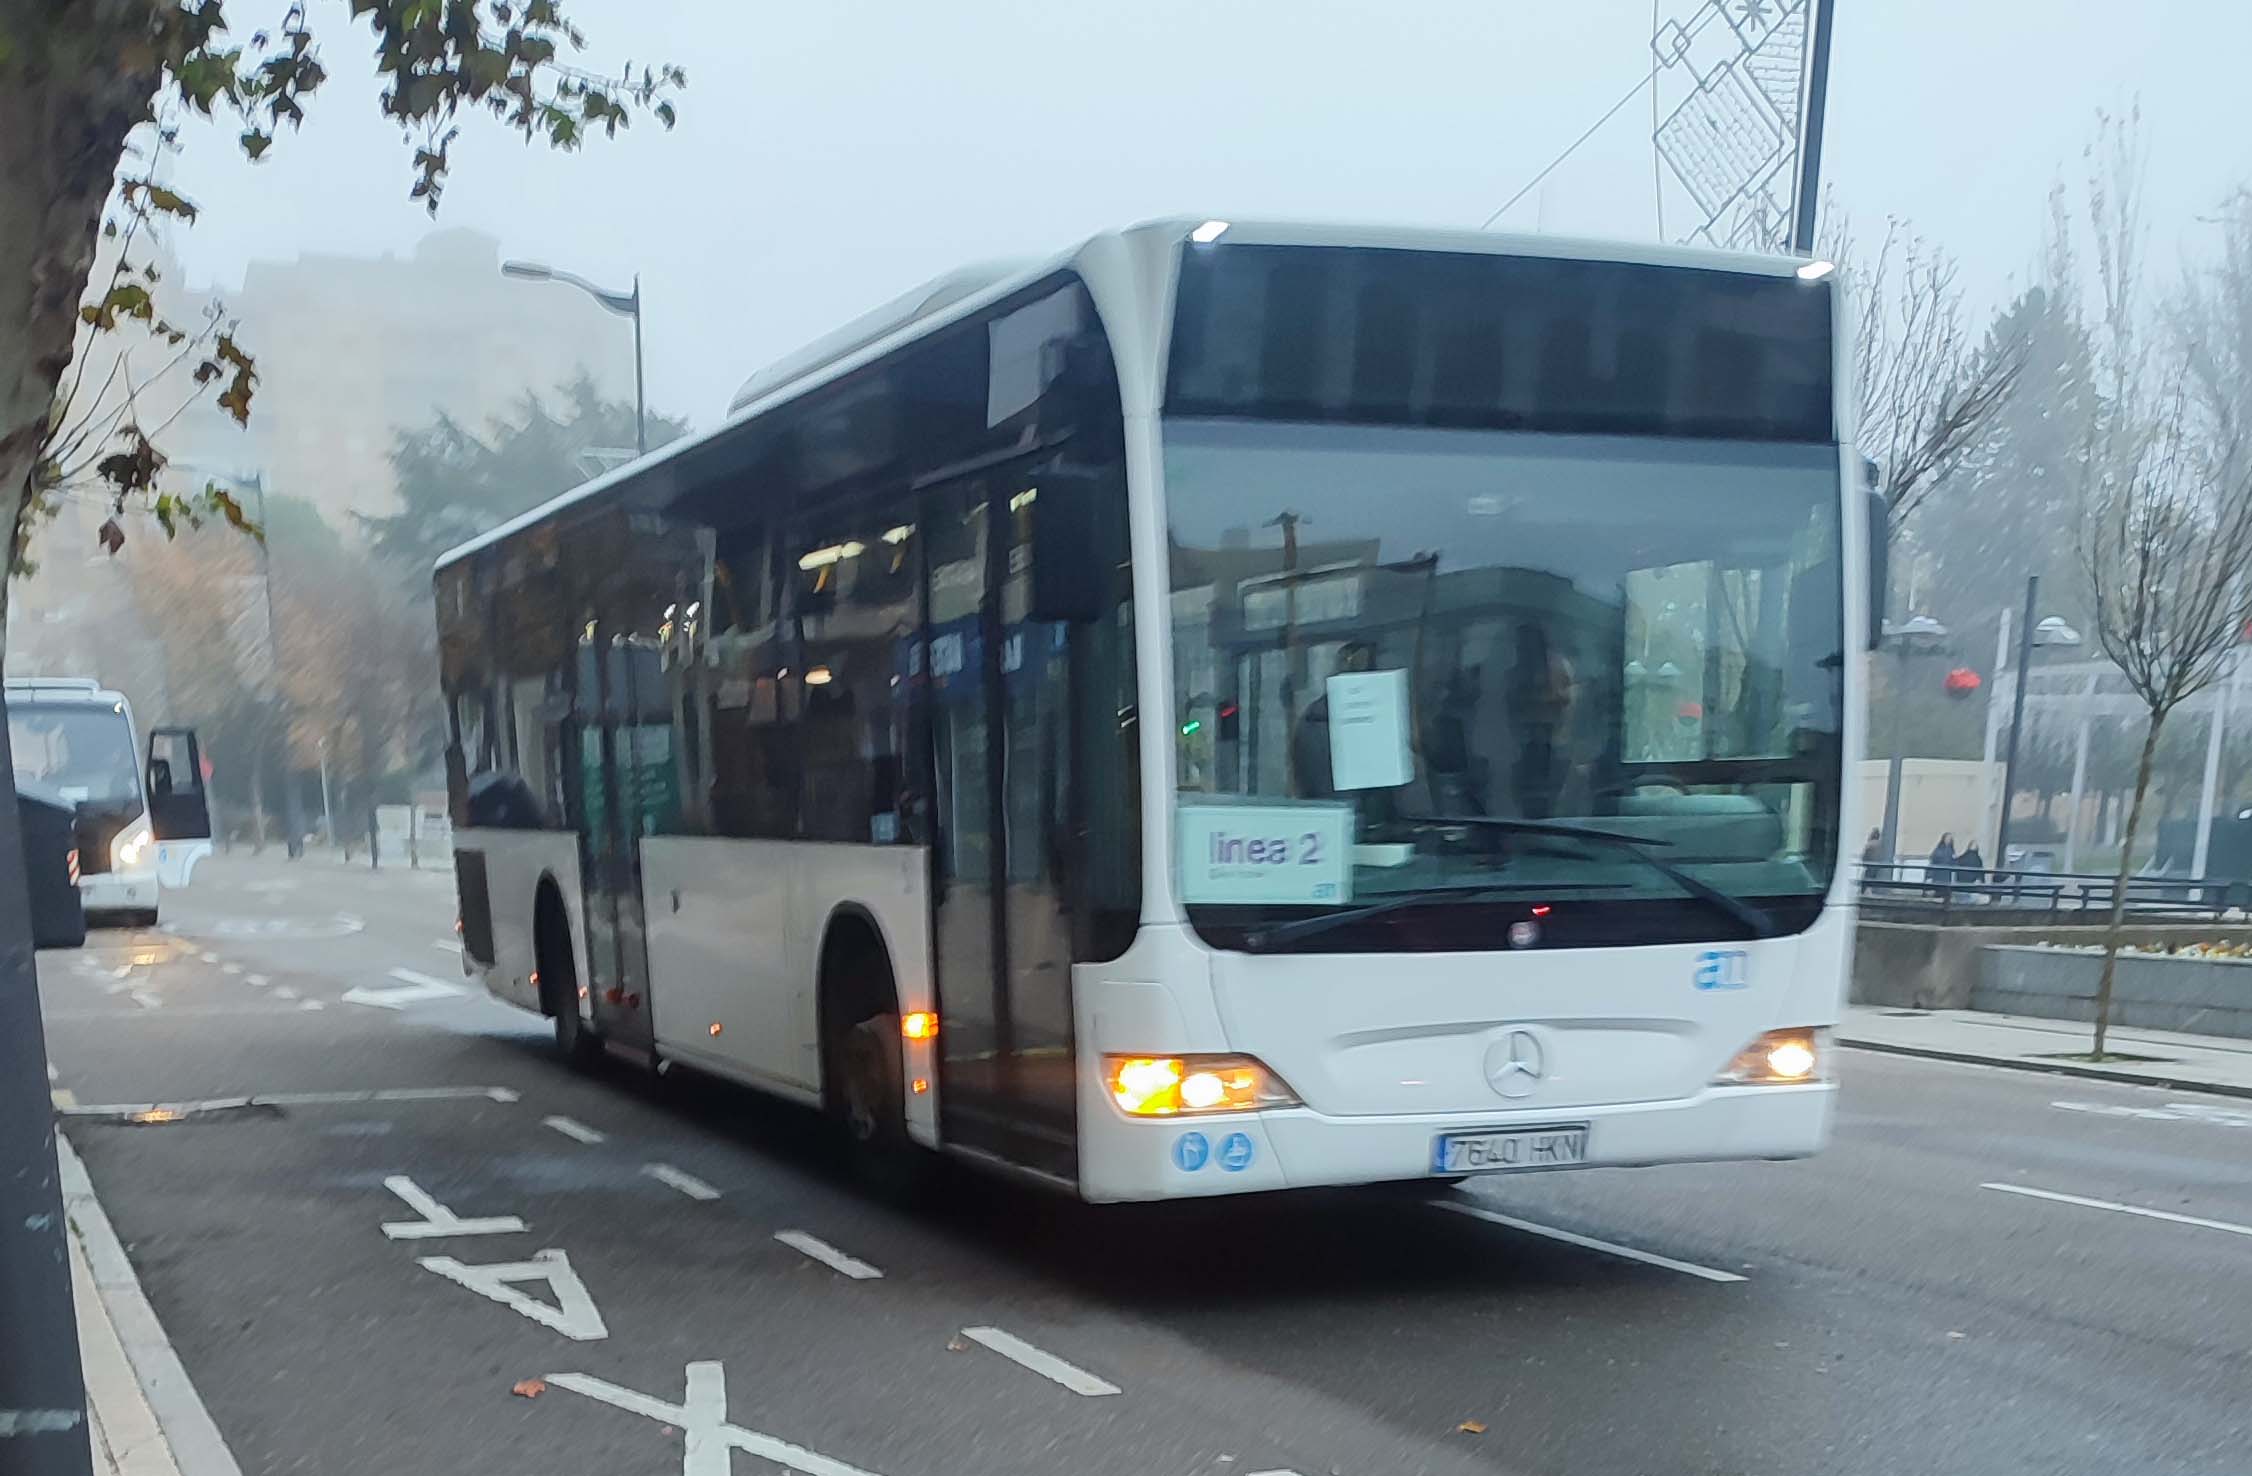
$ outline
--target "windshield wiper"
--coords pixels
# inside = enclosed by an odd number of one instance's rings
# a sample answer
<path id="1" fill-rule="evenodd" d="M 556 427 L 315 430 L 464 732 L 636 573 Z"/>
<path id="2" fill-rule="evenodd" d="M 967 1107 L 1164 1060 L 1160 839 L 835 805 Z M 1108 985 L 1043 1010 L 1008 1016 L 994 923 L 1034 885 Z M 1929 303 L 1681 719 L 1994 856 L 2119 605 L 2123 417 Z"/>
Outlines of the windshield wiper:
<path id="1" fill-rule="evenodd" d="M 1247 933 L 1244 941 L 1255 951 L 1266 951 L 1270 946 L 1314 935 L 1343 925 L 1418 906 L 1493 901 L 1526 893 L 1593 889 L 1598 884 L 1583 882 L 1526 882 L 1406 893 L 1379 902 L 1302 919 Z"/>
<path id="2" fill-rule="evenodd" d="M 1746 928 L 1755 937 L 1773 937 L 1779 929 L 1768 913 L 1648 852 L 1647 847 L 1672 844 L 1668 841 L 1564 822 L 1485 816 L 1401 816 L 1408 823 L 1489 828 L 1511 833 L 1553 836 L 1611 846 L 1667 878 L 1688 895 Z"/>

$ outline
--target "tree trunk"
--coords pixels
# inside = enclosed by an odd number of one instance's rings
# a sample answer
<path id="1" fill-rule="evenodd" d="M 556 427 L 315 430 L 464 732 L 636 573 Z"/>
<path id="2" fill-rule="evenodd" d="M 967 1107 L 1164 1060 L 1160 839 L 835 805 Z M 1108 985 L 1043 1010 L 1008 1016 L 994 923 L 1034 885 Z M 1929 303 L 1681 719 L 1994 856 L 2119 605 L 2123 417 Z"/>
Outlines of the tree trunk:
<path id="1" fill-rule="evenodd" d="M 8 539 L 8 569 L 16 567 L 16 540 L 62 378 L 71 361 L 80 305 L 96 253 L 100 222 L 128 135 L 148 118 L 160 76 L 117 66 L 116 51 L 93 33 L 105 25 L 126 29 L 113 6 L 90 6 L 70 20 L 49 22 L 58 30 L 74 29 L 84 50 L 107 55 L 108 65 L 88 65 L 46 37 L 26 33 L 0 71 L 0 528 Z M 5 605 L 0 602 L 0 633 L 4 633 Z"/>
<path id="2" fill-rule="evenodd" d="M 2133 851 L 2153 770 L 2155 752 L 2164 720 L 2163 713 L 2153 713 L 2140 757 L 2133 794 L 2117 864 L 2111 912 L 2106 934 L 2104 956 L 2095 1006 L 2094 1054 L 2099 1060 L 2105 1053 L 2116 964 L 2121 941 L 2127 884 L 2131 872 Z"/>

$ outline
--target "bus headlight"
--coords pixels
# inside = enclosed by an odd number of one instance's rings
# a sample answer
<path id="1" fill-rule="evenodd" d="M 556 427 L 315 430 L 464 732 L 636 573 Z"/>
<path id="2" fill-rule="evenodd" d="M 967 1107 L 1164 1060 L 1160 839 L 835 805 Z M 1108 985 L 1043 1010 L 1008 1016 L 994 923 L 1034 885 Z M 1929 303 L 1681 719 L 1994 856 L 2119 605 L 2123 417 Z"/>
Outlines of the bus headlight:
<path id="1" fill-rule="evenodd" d="M 1269 1107 L 1298 1105 L 1298 1099 L 1273 1073 L 1251 1057 L 1228 1055 L 1157 1057 L 1112 1055 L 1105 1058 L 1105 1080 L 1116 1106 L 1131 1116 L 1165 1116 L 1246 1111 Z"/>
<path id="2" fill-rule="evenodd" d="M 1794 1027 L 1767 1031 L 1742 1049 L 1714 1082 L 1721 1085 L 1799 1084 L 1827 1079 L 1829 1032 L 1825 1029 Z"/>
<path id="3" fill-rule="evenodd" d="M 141 821 L 119 832 L 113 839 L 110 848 L 112 870 L 136 869 L 152 856 L 154 841 L 152 830 L 146 821 Z"/>

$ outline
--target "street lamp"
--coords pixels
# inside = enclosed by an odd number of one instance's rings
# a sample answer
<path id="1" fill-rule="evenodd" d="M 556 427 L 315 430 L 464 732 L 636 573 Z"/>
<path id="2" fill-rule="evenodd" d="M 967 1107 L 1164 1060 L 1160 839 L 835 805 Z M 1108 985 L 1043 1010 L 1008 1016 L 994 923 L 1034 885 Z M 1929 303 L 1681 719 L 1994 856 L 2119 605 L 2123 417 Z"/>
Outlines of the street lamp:
<path id="1" fill-rule="evenodd" d="M 2015 675 L 2012 718 L 2002 778 L 2001 799 L 1993 863 L 1998 869 L 2009 866 L 2007 842 L 2014 796 L 2014 780 L 2033 651 L 2036 646 L 2072 648 L 2081 645 L 2081 634 L 2058 615 L 2034 620 L 2039 579 L 2037 575 L 2028 578 L 2019 652 Z"/>
<path id="2" fill-rule="evenodd" d="M 634 277 L 630 292 L 619 292 L 602 288 L 577 275 L 534 262 L 511 260 L 503 263 L 500 270 L 503 276 L 526 281 L 555 281 L 576 287 L 585 292 L 608 311 L 632 318 L 634 333 L 637 455 L 646 455 L 648 449 L 646 431 L 646 408 L 644 391 L 642 317 L 638 272 Z"/>
<path id="3" fill-rule="evenodd" d="M 1940 649 L 1950 635 L 1947 627 L 1929 615 L 1915 615 L 1902 622 L 1885 622 L 1881 633 L 1894 652 L 1898 687 L 1905 690 L 1908 655 Z M 1901 742 L 1902 693 L 1896 691 L 1889 705 L 1892 711 L 1891 740 L 1879 854 L 1896 864 L 1899 814 L 1902 793 L 1904 761 Z"/>

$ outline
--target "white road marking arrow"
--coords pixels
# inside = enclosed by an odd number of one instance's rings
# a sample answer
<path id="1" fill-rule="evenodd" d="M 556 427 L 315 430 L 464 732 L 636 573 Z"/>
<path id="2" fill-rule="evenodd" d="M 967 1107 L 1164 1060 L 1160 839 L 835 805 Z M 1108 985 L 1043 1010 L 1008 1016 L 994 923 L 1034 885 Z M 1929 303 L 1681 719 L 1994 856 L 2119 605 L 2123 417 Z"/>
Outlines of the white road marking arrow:
<path id="1" fill-rule="evenodd" d="M 409 969 L 395 968 L 389 971 L 389 977 L 401 981 L 400 987 L 380 988 L 361 986 L 346 991 L 341 997 L 343 1002 L 399 1011 L 409 1005 L 464 997 L 468 992 L 462 987 Z"/>
<path id="2" fill-rule="evenodd" d="M 678 1406 L 579 1372 L 548 1374 L 547 1383 L 679 1429 L 684 1437 L 682 1476 L 729 1476 L 731 1452 L 738 1449 L 803 1476 L 874 1476 L 871 1472 L 771 1436 L 727 1423 L 724 1367 L 719 1361 L 700 1361 L 686 1365 L 684 1401 Z"/>
<path id="3" fill-rule="evenodd" d="M 571 1268 L 566 1253 L 558 1249 L 542 1249 L 529 1261 L 471 1266 L 451 1257 L 418 1258 L 418 1265 L 470 1289 L 576 1341 L 605 1340 L 608 1330 L 587 1288 Z M 546 1281 L 556 1301 L 552 1306 L 519 1290 L 515 1283 Z"/>
<path id="4" fill-rule="evenodd" d="M 461 1218 L 405 1176 L 389 1176 L 384 1181 L 385 1186 L 423 1217 L 419 1221 L 384 1222 L 381 1227 L 387 1237 L 396 1240 L 460 1237 L 522 1232 L 526 1228 L 523 1220 L 514 1216 Z"/>

